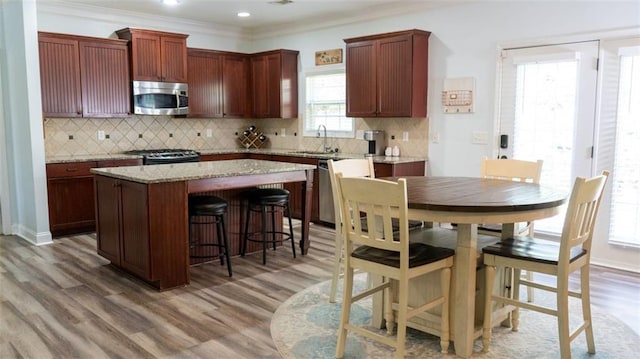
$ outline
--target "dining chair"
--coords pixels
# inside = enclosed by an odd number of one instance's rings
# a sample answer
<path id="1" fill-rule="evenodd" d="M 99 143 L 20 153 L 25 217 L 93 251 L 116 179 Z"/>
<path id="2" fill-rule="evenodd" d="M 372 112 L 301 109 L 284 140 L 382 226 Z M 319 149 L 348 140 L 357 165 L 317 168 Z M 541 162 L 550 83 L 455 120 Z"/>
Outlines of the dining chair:
<path id="1" fill-rule="evenodd" d="M 543 160 L 529 161 L 514 159 L 489 159 L 484 155 L 481 164 L 481 177 L 486 178 L 502 179 L 523 182 L 539 183 L 541 175 Z M 482 234 L 500 237 L 502 237 L 502 224 L 480 224 L 478 227 L 478 234 Z M 516 223 L 517 234 L 522 235 L 533 236 L 533 222 Z M 527 290 L 527 300 L 533 303 L 534 293 L 533 288 L 529 287 Z M 532 280 L 532 273 L 524 271 L 522 274 L 525 279 Z"/>
<path id="2" fill-rule="evenodd" d="M 335 175 L 340 172 L 345 177 L 366 177 L 375 178 L 374 167 L 372 157 L 357 159 L 347 159 L 338 161 L 328 160 L 328 166 L 334 206 L 335 220 L 335 247 L 333 269 L 329 300 L 333 304 L 335 301 L 338 281 L 342 275 L 343 253 L 343 237 L 342 233 L 343 227 L 343 222 L 339 204 L 340 200 L 335 189 L 337 188 L 336 178 Z"/>
<path id="3" fill-rule="evenodd" d="M 395 358 L 404 358 L 407 320 L 430 309 L 441 306 L 440 339 L 442 353 L 447 353 L 449 344 L 449 304 L 451 271 L 454 261 L 454 250 L 415 242 L 409 243 L 409 229 L 406 180 L 402 178 L 395 182 L 369 178 L 343 177 L 339 172 L 336 177 L 340 211 L 345 223 L 353 223 L 353 226 L 343 226 L 345 270 L 343 302 L 336 351 L 336 358 L 343 358 L 348 331 L 357 333 L 395 348 Z M 351 304 L 381 291 L 383 292 L 387 335 L 380 334 L 365 327 L 350 323 Z M 441 295 L 425 303 L 411 308 L 408 303 L 409 281 L 413 278 L 437 271 L 441 274 Z M 353 291 L 354 273 L 355 269 L 382 277 L 382 281 L 354 295 Z M 361 213 L 368 228 L 379 228 L 380 230 L 364 231 L 361 222 Z M 392 218 L 398 218 L 398 233 L 394 233 Z M 392 337 L 395 322 L 397 326 L 395 338 Z M 397 288 L 397 296 L 392 288 Z"/>
<path id="4" fill-rule="evenodd" d="M 511 307 L 513 311 L 512 318 L 512 331 L 518 331 L 520 307 L 557 317 L 561 358 L 571 358 L 570 343 L 584 330 L 589 353 L 595 353 L 591 315 L 590 302 L 589 269 L 593 232 L 604 187 L 609 174 L 606 170 L 601 175 L 588 179 L 579 177 L 575 180 L 565 217 L 563 229 L 559 242 L 530 237 L 518 236 L 502 240 L 496 244 L 483 248 L 483 260 L 486 267 L 486 278 L 483 335 L 483 351 L 488 351 L 491 339 L 492 321 L 492 301 L 506 304 L 505 308 Z M 519 300 L 519 289 L 521 285 L 556 293 L 556 307 L 552 308 Z M 509 267 L 514 269 L 514 290 L 511 298 L 492 293 L 496 267 Z M 570 334 L 568 305 L 570 296 L 581 299 L 583 323 Z M 555 276 L 556 280 L 555 286 L 528 280 L 521 280 L 519 274 L 521 270 L 546 274 Z M 569 274 L 580 270 L 580 290 L 569 290 Z"/>

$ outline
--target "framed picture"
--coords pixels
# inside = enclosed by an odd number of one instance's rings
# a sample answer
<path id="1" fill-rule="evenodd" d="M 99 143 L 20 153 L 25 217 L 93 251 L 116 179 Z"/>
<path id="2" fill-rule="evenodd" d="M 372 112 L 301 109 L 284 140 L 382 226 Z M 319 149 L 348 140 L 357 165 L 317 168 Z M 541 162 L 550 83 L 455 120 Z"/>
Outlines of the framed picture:
<path id="1" fill-rule="evenodd" d="M 338 64 L 343 62 L 342 57 L 342 49 L 334 49 L 330 50 L 317 51 L 315 54 L 315 66 L 334 64 Z"/>

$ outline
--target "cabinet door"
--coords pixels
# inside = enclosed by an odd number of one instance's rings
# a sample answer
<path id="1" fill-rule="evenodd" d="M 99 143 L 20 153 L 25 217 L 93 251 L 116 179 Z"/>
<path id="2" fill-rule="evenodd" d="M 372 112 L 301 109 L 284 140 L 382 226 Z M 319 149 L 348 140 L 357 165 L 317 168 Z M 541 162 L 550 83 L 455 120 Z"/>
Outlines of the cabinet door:
<path id="1" fill-rule="evenodd" d="M 118 181 L 116 179 L 100 176 L 95 176 L 94 180 L 95 192 L 95 196 L 97 200 L 95 209 L 97 222 L 96 235 L 97 233 L 97 250 L 98 254 L 111 261 L 114 265 L 121 266 L 119 204 L 119 191 L 117 185 Z"/>
<path id="2" fill-rule="evenodd" d="M 188 57 L 189 113 L 189 117 L 223 117 L 222 74 L 222 55 L 218 54 L 199 51 L 193 51 L 189 50 Z"/>
<path id="3" fill-rule="evenodd" d="M 223 112 L 225 117 L 248 117 L 248 70 L 247 57 L 243 56 L 225 55 L 223 59 L 223 98 L 224 110 Z"/>
<path id="4" fill-rule="evenodd" d="M 131 51 L 133 80 L 146 81 L 162 81 L 161 63 L 160 50 L 161 44 L 159 35 L 136 32 L 131 35 Z"/>
<path id="5" fill-rule="evenodd" d="M 187 56 L 186 37 L 180 37 L 166 36 L 162 35 L 160 39 L 161 44 L 160 48 L 161 60 L 162 81 L 171 82 L 177 82 L 186 83 L 188 79 L 187 72 Z"/>
<path id="6" fill-rule="evenodd" d="M 41 85 L 42 107 L 44 117 L 82 117 L 80 70 L 78 55 L 79 48 L 78 41 L 70 39 L 64 39 L 39 35 L 39 52 Z"/>
<path id="7" fill-rule="evenodd" d="M 57 178 L 47 180 L 50 228 L 53 235 L 56 236 L 67 234 L 93 231 L 95 227 L 93 188 L 93 176 L 85 176 L 83 177 Z"/>
<path id="8" fill-rule="evenodd" d="M 391 37 L 378 40 L 377 63 L 377 74 L 378 108 L 377 116 L 384 117 L 411 117 L 412 93 L 412 35 L 405 35 L 403 36 Z"/>
<path id="9" fill-rule="evenodd" d="M 148 220 L 148 206 L 147 187 L 145 184 L 126 181 L 119 181 L 121 208 L 120 227 L 123 229 L 121 233 L 121 266 L 144 279 L 151 280 L 150 261 L 150 250 Z"/>
<path id="10" fill-rule="evenodd" d="M 252 100 L 252 116 L 260 118 L 266 118 L 269 114 L 269 104 L 267 90 L 268 92 L 268 81 L 267 74 L 268 70 L 266 56 L 251 57 Z"/>
<path id="11" fill-rule="evenodd" d="M 376 41 L 363 41 L 359 42 L 350 43 L 346 45 L 346 86 L 347 116 L 354 117 L 374 117 L 377 115 L 376 74 Z"/>
<path id="12" fill-rule="evenodd" d="M 95 41 L 79 41 L 80 69 L 82 87 L 83 117 L 123 117 L 128 115 L 131 109 L 130 100 L 130 87 L 128 50 L 126 44 L 112 44 Z"/>

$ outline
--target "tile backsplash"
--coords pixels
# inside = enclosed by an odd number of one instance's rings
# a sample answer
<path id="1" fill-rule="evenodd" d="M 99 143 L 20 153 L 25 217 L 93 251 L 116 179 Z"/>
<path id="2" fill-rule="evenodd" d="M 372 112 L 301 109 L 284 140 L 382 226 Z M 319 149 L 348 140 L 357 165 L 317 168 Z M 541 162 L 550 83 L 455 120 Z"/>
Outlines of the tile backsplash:
<path id="1" fill-rule="evenodd" d="M 135 116 L 105 119 L 89 118 L 49 118 L 44 120 L 45 142 L 46 156 L 86 155 L 118 153 L 135 149 L 176 148 L 187 148 L 197 150 L 232 149 L 242 148 L 238 136 L 247 126 L 254 125 L 266 135 L 268 139 L 263 148 L 320 150 L 322 146 L 322 139 L 314 137 L 303 137 L 301 120 L 283 119 L 207 119 L 175 118 L 167 116 Z M 428 120 L 424 118 L 417 119 L 403 118 L 356 118 L 356 130 L 385 130 L 386 146 L 398 145 L 402 156 L 427 157 L 428 151 Z M 328 138 L 328 145 L 346 153 L 365 153 L 367 149 L 367 141 L 356 139 Z M 409 132 L 409 141 L 402 141 L 403 132 Z M 104 139 L 99 139 L 99 132 L 104 135 Z M 285 129 L 284 136 L 281 129 Z"/>

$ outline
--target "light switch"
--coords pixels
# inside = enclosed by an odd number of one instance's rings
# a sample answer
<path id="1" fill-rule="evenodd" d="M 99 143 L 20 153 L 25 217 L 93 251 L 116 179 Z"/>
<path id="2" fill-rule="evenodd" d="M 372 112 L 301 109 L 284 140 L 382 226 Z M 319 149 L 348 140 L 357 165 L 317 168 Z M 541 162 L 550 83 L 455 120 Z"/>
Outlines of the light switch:
<path id="1" fill-rule="evenodd" d="M 212 136 L 212 129 L 206 129 L 206 136 L 207 138 L 211 138 Z"/>
<path id="2" fill-rule="evenodd" d="M 407 142 L 409 139 L 409 133 L 410 132 L 404 131 L 402 135 L 402 141 Z"/>
<path id="3" fill-rule="evenodd" d="M 100 140 L 105 140 L 105 132 L 103 130 L 99 130 L 98 132 L 97 130 L 97 139 Z"/>
<path id="4" fill-rule="evenodd" d="M 484 131 L 473 131 L 472 136 L 472 143 L 475 144 L 485 145 L 488 144 L 488 133 Z"/>

